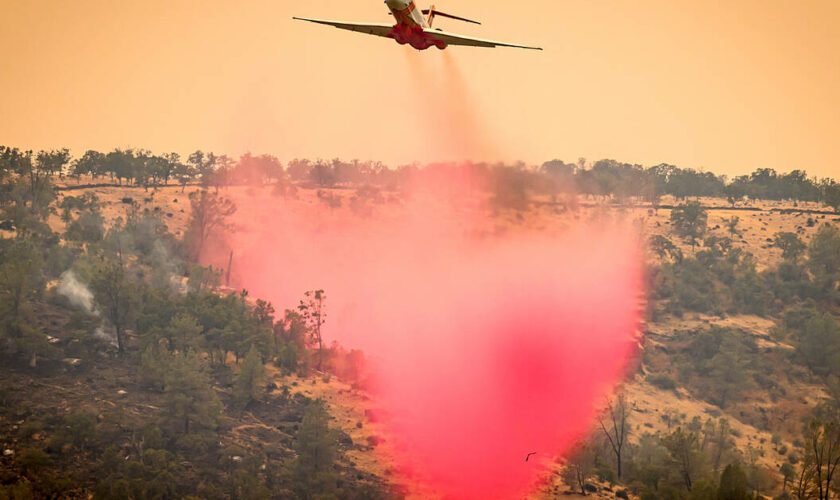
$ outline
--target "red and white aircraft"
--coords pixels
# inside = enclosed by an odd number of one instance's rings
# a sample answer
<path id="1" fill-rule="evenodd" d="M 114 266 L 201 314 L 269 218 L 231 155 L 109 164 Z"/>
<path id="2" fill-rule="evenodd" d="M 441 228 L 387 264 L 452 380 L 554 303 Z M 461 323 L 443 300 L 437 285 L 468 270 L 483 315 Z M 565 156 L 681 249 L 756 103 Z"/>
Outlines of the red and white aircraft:
<path id="1" fill-rule="evenodd" d="M 431 26 L 436 16 L 443 17 L 478 24 L 478 22 L 437 11 L 433 5 L 428 9 L 419 10 L 413 0 L 384 0 L 397 24 L 375 23 L 351 23 L 327 20 L 294 17 L 293 19 L 328 25 L 341 29 L 349 30 L 379 36 L 391 38 L 401 44 L 408 44 L 419 50 L 424 50 L 434 46 L 441 50 L 450 45 L 458 45 L 482 47 L 510 47 L 537 50 L 543 50 L 538 47 L 532 47 L 488 40 L 450 33 Z"/>

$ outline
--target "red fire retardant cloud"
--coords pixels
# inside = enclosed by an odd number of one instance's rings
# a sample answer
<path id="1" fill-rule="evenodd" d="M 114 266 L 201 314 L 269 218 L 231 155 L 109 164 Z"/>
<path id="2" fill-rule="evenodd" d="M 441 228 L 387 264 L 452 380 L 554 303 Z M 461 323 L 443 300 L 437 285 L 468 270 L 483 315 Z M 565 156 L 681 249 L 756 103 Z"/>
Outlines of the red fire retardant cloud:
<path id="1" fill-rule="evenodd" d="M 446 498 L 515 498 L 527 494 L 546 471 L 539 466 L 567 451 L 592 425 L 596 409 L 623 376 L 636 350 L 642 280 L 638 240 L 623 224 L 607 221 L 577 222 L 562 230 L 546 232 L 496 230 L 495 223 L 474 206 L 422 201 L 422 194 L 405 204 L 376 206 L 376 216 L 359 218 L 346 208 L 332 209 L 314 200 L 283 201 L 275 196 L 229 192 L 239 207 L 235 223 L 240 227 L 227 241 L 234 252 L 234 283 L 280 307 L 294 307 L 307 289 L 326 290 L 328 314 L 324 335 L 346 347 L 363 349 L 375 375 L 375 398 L 401 454 L 395 459 L 416 479 Z M 207 261 L 226 263 L 221 254 Z"/>

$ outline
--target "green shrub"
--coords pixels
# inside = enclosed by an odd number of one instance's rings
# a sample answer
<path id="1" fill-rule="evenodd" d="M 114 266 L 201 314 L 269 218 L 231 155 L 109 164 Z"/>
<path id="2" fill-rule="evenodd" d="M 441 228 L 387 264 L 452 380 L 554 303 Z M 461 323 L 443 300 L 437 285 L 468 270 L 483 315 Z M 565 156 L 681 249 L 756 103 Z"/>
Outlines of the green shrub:
<path id="1" fill-rule="evenodd" d="M 28 500 L 36 498 L 32 489 L 31 483 L 21 480 L 13 484 L 7 485 L 0 485 L 0 500 Z"/>
<path id="2" fill-rule="evenodd" d="M 645 378 L 650 384 L 657 388 L 662 390 L 671 391 L 676 390 L 678 384 L 670 376 L 663 374 L 658 374 L 656 375 L 649 375 Z"/>
<path id="3" fill-rule="evenodd" d="M 39 448 L 25 448 L 20 453 L 17 459 L 18 465 L 25 474 L 30 475 L 37 475 L 40 470 L 51 463 L 51 459 L 49 455 Z"/>

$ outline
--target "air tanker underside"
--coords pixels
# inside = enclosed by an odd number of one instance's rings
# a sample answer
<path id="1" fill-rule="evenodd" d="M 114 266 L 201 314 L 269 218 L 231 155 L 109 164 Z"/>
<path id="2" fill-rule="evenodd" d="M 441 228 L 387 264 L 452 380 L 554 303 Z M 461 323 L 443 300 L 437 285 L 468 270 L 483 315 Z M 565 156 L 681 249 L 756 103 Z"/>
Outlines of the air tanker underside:
<path id="1" fill-rule="evenodd" d="M 413 0 L 384 0 L 397 24 L 377 23 L 352 23 L 337 21 L 294 17 L 294 19 L 332 26 L 337 28 L 394 39 L 400 44 L 407 44 L 418 50 L 424 50 L 434 46 L 441 50 L 450 45 L 457 45 L 481 47 L 509 47 L 536 50 L 542 50 L 541 48 L 494 41 L 450 33 L 431 26 L 436 16 L 448 18 L 476 24 L 481 23 L 437 11 L 433 5 L 428 9 L 418 10 Z"/>

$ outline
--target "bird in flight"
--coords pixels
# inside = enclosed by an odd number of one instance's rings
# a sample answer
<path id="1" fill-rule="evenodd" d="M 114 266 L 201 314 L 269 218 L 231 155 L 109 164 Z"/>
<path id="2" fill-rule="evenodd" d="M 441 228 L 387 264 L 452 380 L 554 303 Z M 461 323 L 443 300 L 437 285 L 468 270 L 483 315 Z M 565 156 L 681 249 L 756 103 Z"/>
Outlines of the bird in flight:
<path id="1" fill-rule="evenodd" d="M 536 50 L 542 50 L 542 48 L 488 40 L 447 32 L 432 26 L 436 17 L 442 17 L 479 25 L 479 22 L 438 11 L 433 5 L 427 9 L 419 10 L 413 0 L 384 0 L 397 24 L 383 23 L 353 23 L 328 20 L 296 17 L 292 19 L 327 25 L 342 29 L 373 35 L 390 38 L 402 45 L 407 44 L 418 50 L 424 50 L 433 46 L 442 50 L 451 45 L 455 45 L 493 48 L 498 47 L 509 47 Z"/>
<path id="2" fill-rule="evenodd" d="M 536 455 L 536 452 L 530 452 L 532 453 L 528 453 L 526 457 L 525 462 L 528 462 L 531 456 Z"/>

